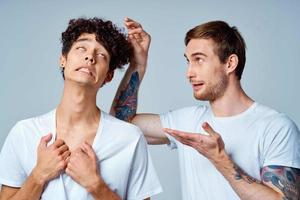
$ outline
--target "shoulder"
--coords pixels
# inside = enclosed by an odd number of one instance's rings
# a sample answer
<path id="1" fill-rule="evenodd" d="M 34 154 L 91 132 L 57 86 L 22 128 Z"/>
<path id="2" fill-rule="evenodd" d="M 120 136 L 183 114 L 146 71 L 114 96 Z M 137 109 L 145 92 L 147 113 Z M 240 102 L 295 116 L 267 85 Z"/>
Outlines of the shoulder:
<path id="1" fill-rule="evenodd" d="M 297 127 L 294 121 L 284 113 L 279 112 L 269 107 L 259 104 L 257 107 L 256 111 L 259 116 L 260 116 L 262 125 L 267 129 L 272 129 L 289 128 L 297 128 Z"/>
<path id="2" fill-rule="evenodd" d="M 26 138 L 32 134 L 43 134 L 38 131 L 35 131 L 40 129 L 40 127 L 49 127 L 51 122 L 51 120 L 54 114 L 54 111 L 52 111 L 45 114 L 38 116 L 25 119 L 19 121 L 14 125 L 9 134 L 8 137 L 12 138 L 16 137 L 20 138 L 24 137 Z"/>
<path id="3" fill-rule="evenodd" d="M 285 137 L 288 136 L 286 135 L 299 137 L 299 130 L 297 126 L 293 120 L 284 113 L 281 113 L 273 109 L 266 106 L 260 105 L 259 105 L 257 109 L 258 114 L 259 118 L 260 124 L 259 128 L 264 132 L 264 136 L 268 137 L 269 136 L 275 137 L 281 135 L 281 137 Z"/>

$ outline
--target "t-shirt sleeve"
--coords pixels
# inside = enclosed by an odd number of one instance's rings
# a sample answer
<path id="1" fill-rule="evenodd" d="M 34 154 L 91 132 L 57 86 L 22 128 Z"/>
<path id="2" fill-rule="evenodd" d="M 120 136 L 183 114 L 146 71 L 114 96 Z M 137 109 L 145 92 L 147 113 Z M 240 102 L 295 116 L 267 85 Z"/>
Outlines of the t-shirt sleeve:
<path id="1" fill-rule="evenodd" d="M 141 132 L 140 138 L 136 147 L 132 165 L 128 184 L 127 195 L 127 200 L 142 200 L 162 192 L 162 189 L 154 168 L 152 162 L 150 155 L 148 151 L 147 145 L 146 141 L 144 137 Z"/>
<path id="2" fill-rule="evenodd" d="M 25 171 L 22 166 L 20 160 L 20 155 L 16 152 L 21 152 L 17 150 L 19 146 L 17 143 L 18 139 L 18 134 L 22 131 L 19 123 L 12 128 L 12 129 L 8 135 L 2 148 L 0 155 L 0 183 L 1 185 L 5 185 L 13 187 L 21 187 L 24 182 L 26 179 L 26 175 Z"/>
<path id="3" fill-rule="evenodd" d="M 265 135 L 262 146 L 263 146 L 263 167 L 272 165 L 287 166 L 287 167 L 300 168 L 300 133 L 298 128 L 295 123 L 286 116 L 281 114 L 275 118 L 273 118 L 267 127 Z"/>
<path id="4" fill-rule="evenodd" d="M 160 118 L 161 122 L 163 128 L 170 128 L 174 127 L 172 126 L 173 122 L 173 118 L 176 117 L 176 112 L 174 117 L 174 111 L 169 111 L 169 112 L 162 114 L 160 114 Z M 177 140 L 172 136 L 166 133 L 165 133 L 170 142 L 168 145 L 170 149 L 176 149 L 178 147 L 177 144 Z"/>

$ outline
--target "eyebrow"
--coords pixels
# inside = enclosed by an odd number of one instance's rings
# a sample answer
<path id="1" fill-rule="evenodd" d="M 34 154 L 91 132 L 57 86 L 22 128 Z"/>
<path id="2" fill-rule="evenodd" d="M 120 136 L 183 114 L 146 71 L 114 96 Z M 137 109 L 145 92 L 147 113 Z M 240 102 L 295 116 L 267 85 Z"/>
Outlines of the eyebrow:
<path id="1" fill-rule="evenodd" d="M 75 41 L 76 42 L 80 42 L 89 41 L 93 41 L 89 38 L 81 38 Z"/>
<path id="2" fill-rule="evenodd" d="M 207 57 L 207 55 L 201 52 L 196 52 L 192 54 L 191 53 L 191 57 L 193 57 L 199 55 L 206 57 Z M 188 55 L 184 54 L 184 57 L 187 58 L 187 56 Z"/>

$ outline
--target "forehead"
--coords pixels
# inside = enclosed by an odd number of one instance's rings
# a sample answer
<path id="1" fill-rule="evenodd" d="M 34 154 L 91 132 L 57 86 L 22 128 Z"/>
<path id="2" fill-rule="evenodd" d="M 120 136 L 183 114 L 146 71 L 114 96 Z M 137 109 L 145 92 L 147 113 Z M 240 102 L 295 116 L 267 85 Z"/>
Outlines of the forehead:
<path id="1" fill-rule="evenodd" d="M 95 45 L 97 44 L 101 46 L 103 46 L 100 42 L 96 40 L 96 36 L 97 35 L 88 33 L 84 33 L 82 34 L 76 39 L 75 43 L 85 42 L 93 44 L 91 43 L 94 43 Z"/>
<path id="2" fill-rule="evenodd" d="M 74 44 L 78 44 L 82 43 L 90 45 L 101 50 L 105 50 L 108 54 L 108 52 L 105 47 L 100 43 L 102 42 L 97 41 L 96 36 L 95 34 L 88 33 L 84 33 L 82 34 L 78 37 L 74 43 Z"/>
<path id="3" fill-rule="evenodd" d="M 208 56 L 211 55 L 215 55 L 215 54 L 214 50 L 216 45 L 214 41 L 211 39 L 206 39 L 200 38 L 202 39 L 191 39 L 187 45 L 185 49 L 185 54 L 188 58 L 189 57 L 198 53 L 200 53 L 204 54 Z"/>

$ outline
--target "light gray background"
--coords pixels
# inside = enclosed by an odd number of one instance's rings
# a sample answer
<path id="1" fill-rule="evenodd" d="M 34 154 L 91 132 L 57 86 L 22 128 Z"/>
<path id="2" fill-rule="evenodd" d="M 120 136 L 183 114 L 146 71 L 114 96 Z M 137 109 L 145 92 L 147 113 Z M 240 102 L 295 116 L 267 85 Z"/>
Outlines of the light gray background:
<path id="1" fill-rule="evenodd" d="M 0 0 L 0 124 L 0 148 L 9 131 L 18 120 L 42 114 L 56 107 L 61 97 L 63 82 L 58 67 L 58 61 L 61 46 L 59 41 L 61 32 L 65 30 L 69 19 L 82 16 L 92 17 L 97 16 L 112 20 L 123 27 L 123 17 L 129 16 L 141 22 L 146 30 L 152 35 L 152 41 L 148 65 L 148 70 L 140 90 L 138 112 L 147 112 L 162 113 L 169 110 L 192 105 L 198 105 L 202 103 L 193 99 L 191 88 L 185 78 L 186 64 L 184 57 L 184 45 L 183 41 L 186 31 L 198 24 L 211 20 L 224 20 L 238 27 L 247 42 L 247 60 L 242 83 L 247 93 L 257 101 L 270 106 L 289 115 L 300 126 L 300 102 L 298 77 L 300 73 L 299 62 L 300 54 L 300 1 L 296 0 L 252 1 L 194 1 L 190 0 L 180 1 L 162 1 L 157 0 L 147 1 L 112 1 L 41 1 L 20 1 Z M 176 151 L 171 151 L 165 146 L 155 146 L 150 148 L 153 160 L 165 192 L 152 199 L 181 199 L 178 161 Z M 108 111 L 116 89 L 124 71 L 118 71 L 111 84 L 106 85 L 100 92 L 98 99 L 98 104 L 104 111 Z"/>

